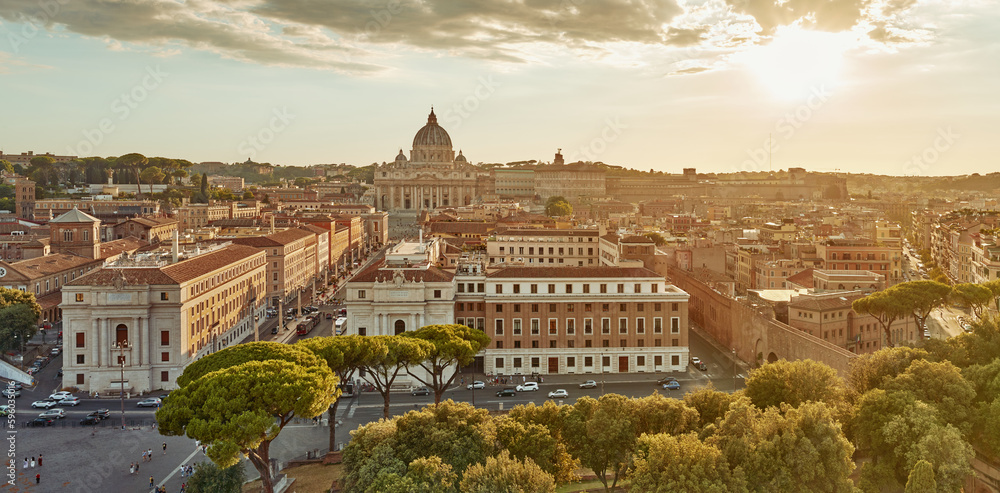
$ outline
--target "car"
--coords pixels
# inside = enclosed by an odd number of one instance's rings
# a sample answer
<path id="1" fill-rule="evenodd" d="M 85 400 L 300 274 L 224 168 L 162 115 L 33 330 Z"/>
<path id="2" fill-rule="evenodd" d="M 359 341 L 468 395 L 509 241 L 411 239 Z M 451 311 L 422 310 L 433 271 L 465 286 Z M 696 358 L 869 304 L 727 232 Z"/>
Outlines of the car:
<path id="1" fill-rule="evenodd" d="M 15 388 L 12 388 L 8 387 L 3 390 L 3 396 L 9 398 L 15 398 L 20 397 L 21 393 L 21 391 Z"/>
<path id="2" fill-rule="evenodd" d="M 597 386 L 597 382 L 593 380 L 589 380 L 584 382 L 579 385 L 579 388 L 583 389 L 596 388 Z"/>
<path id="3" fill-rule="evenodd" d="M 9 387 L 12 386 L 17 390 L 23 390 L 23 386 L 24 385 L 19 382 L 7 382 L 5 386 Z"/>
<path id="4" fill-rule="evenodd" d="M 924 329 L 923 332 L 923 336 L 926 340 L 927 339 L 931 338 L 931 334 L 929 330 L 928 329 Z"/>
<path id="5" fill-rule="evenodd" d="M 66 414 L 65 410 L 60 408 L 55 408 L 42 412 L 39 417 L 58 419 L 65 418 Z"/>
<path id="6" fill-rule="evenodd" d="M 12 406 L 4 405 L 0 405 L 0 416 L 5 416 L 8 414 L 8 410 Z"/>
<path id="7" fill-rule="evenodd" d="M 695 365 L 695 367 L 701 371 L 707 371 L 707 365 L 702 360 Z"/>
<path id="8" fill-rule="evenodd" d="M 137 403 L 137 407 L 159 407 L 162 403 L 161 399 L 157 398 L 149 398 L 142 400 Z"/>
<path id="9" fill-rule="evenodd" d="M 333 313 L 329 312 L 327 312 L 324 317 L 326 320 L 330 320 L 333 319 Z"/>
<path id="10" fill-rule="evenodd" d="M 677 382 L 676 378 L 672 377 L 665 377 L 661 379 L 656 381 L 656 384 L 661 386 L 671 382 Z"/>
<path id="11" fill-rule="evenodd" d="M 56 401 L 64 399 L 70 397 L 72 397 L 72 393 L 67 391 L 61 391 L 53 393 L 49 397 L 49 399 L 56 400 Z"/>
<path id="12" fill-rule="evenodd" d="M 58 401 L 58 405 L 66 405 L 75 407 L 80 404 L 81 400 L 77 397 L 71 396 Z"/>
<path id="13" fill-rule="evenodd" d="M 50 409 L 54 407 L 58 404 L 58 401 L 49 399 L 45 399 L 43 400 L 36 401 L 31 404 L 32 409 L 33 408 Z"/>
<path id="14" fill-rule="evenodd" d="M 516 386 L 516 390 L 519 392 L 531 391 L 535 391 L 539 390 L 538 382 L 526 382 L 521 385 Z"/>
<path id="15" fill-rule="evenodd" d="M 663 389 L 676 390 L 680 389 L 680 385 L 678 381 L 674 380 L 663 384 Z"/>
<path id="16" fill-rule="evenodd" d="M 87 415 L 87 417 L 94 417 L 98 419 L 110 419 L 110 411 L 107 409 L 99 409 L 92 412 Z"/>
<path id="17" fill-rule="evenodd" d="M 41 417 L 37 417 L 31 421 L 30 424 L 33 427 L 41 427 L 50 426 L 54 423 L 54 419 L 47 418 Z"/>
<path id="18" fill-rule="evenodd" d="M 511 397 L 516 396 L 516 389 L 506 388 L 497 392 L 496 395 L 498 397 Z"/>
<path id="19" fill-rule="evenodd" d="M 29 375 L 33 375 L 39 371 L 34 367 L 31 367 L 26 370 L 26 373 Z"/>
<path id="20" fill-rule="evenodd" d="M 965 332 L 971 333 L 973 330 L 973 328 L 971 324 L 963 324 L 962 327 Z"/>
<path id="21" fill-rule="evenodd" d="M 557 390 L 549 392 L 548 394 L 548 398 L 568 398 L 568 392 L 564 389 L 557 389 Z"/>
<path id="22" fill-rule="evenodd" d="M 411 395 L 416 396 L 426 396 L 430 394 L 430 389 L 426 387 L 415 388 L 412 392 L 411 390 Z"/>
<path id="23" fill-rule="evenodd" d="M 286 316 L 285 319 L 287 321 L 295 320 L 295 315 L 290 314 Z"/>
<path id="24" fill-rule="evenodd" d="M 53 356 L 57 356 L 61 354 L 61 349 L 58 347 L 54 347 L 53 349 L 52 347 L 51 354 Z"/>
<path id="25" fill-rule="evenodd" d="M 100 423 L 101 419 L 97 417 L 88 415 L 80 420 L 79 424 L 87 426 L 88 425 L 96 425 Z"/>
<path id="26" fill-rule="evenodd" d="M 278 334 L 278 327 L 276 326 L 271 329 L 271 334 Z"/>
<path id="27" fill-rule="evenodd" d="M 468 391 L 469 390 L 478 389 L 482 389 L 485 387 L 485 383 L 481 381 L 474 381 L 468 385 L 467 386 Z"/>

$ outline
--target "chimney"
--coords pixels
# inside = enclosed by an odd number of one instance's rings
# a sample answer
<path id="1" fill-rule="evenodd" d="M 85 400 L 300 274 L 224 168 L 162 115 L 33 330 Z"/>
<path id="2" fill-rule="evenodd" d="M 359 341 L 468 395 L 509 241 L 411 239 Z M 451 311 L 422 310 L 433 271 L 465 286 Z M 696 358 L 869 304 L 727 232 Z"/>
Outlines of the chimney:
<path id="1" fill-rule="evenodd" d="M 172 236 L 172 263 L 177 263 L 179 255 L 179 238 L 178 231 L 174 229 Z"/>

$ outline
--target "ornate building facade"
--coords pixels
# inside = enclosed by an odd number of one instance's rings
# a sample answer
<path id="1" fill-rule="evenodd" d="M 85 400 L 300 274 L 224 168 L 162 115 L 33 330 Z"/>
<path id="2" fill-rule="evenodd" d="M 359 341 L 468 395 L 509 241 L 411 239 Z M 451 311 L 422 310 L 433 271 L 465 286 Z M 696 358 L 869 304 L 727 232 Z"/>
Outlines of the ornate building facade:
<path id="1" fill-rule="evenodd" d="M 437 122 L 437 118 L 432 109 L 427 122 L 415 135 L 409 161 L 401 149 L 393 162 L 376 167 L 374 181 L 376 192 L 376 207 L 381 210 L 392 211 L 412 211 L 431 210 L 438 207 L 469 205 L 477 198 L 492 191 L 489 186 L 489 173 L 470 165 L 460 150 L 455 156 L 449 134 Z"/>

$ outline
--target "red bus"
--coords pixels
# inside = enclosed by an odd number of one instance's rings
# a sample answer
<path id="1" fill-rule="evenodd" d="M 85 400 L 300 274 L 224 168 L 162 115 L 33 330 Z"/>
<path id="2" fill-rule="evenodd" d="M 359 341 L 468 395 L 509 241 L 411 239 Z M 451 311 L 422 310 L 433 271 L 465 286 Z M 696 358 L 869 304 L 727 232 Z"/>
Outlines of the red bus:
<path id="1" fill-rule="evenodd" d="M 307 320 L 298 324 L 296 328 L 296 333 L 301 336 L 302 335 L 307 335 L 314 328 L 318 325 L 319 321 L 319 317 L 315 316 L 310 316 Z"/>

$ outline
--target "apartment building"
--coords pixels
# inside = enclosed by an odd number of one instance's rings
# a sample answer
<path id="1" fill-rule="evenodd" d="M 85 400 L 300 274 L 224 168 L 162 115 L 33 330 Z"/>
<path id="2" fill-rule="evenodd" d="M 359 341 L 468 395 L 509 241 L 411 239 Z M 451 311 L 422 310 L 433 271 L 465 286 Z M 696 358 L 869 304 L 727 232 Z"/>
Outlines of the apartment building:
<path id="1" fill-rule="evenodd" d="M 989 281 L 1000 280 L 1000 245 L 997 241 L 997 230 L 982 230 L 973 236 L 973 242 L 970 248 L 971 256 L 972 282 L 977 283 L 984 283 Z"/>
<path id="2" fill-rule="evenodd" d="M 249 246 L 221 244 L 199 252 L 180 252 L 176 245 L 173 252 L 151 253 L 141 257 L 118 261 L 68 283 L 63 288 L 61 306 L 64 317 L 64 370 L 62 387 L 77 387 L 85 392 L 109 393 L 123 391 L 133 394 L 155 390 L 176 388 L 175 380 L 188 364 L 201 357 L 236 343 L 252 333 L 254 315 L 263 318 L 265 299 L 254 295 L 265 290 L 266 252 Z M 124 380 L 120 377 L 124 366 Z"/>
<path id="3" fill-rule="evenodd" d="M 485 330 L 494 340 L 484 355 L 485 372 L 510 375 L 538 373 L 542 374 L 681 371 L 688 365 L 688 347 L 687 294 L 666 282 L 662 276 L 645 268 L 599 266 L 591 267 L 504 267 L 485 274 L 483 294 L 478 291 L 479 280 L 473 281 L 477 288 L 474 298 L 466 297 L 455 305 L 455 322 L 470 325 L 470 317 L 479 329 L 479 318 L 484 318 Z M 469 282 L 458 275 L 456 282 Z M 469 279 L 482 278 L 473 273 Z"/>
<path id="4" fill-rule="evenodd" d="M 229 241 L 235 244 L 250 246 L 264 250 L 267 257 L 265 292 L 271 306 L 277 306 L 281 303 L 286 303 L 315 281 L 316 274 L 317 242 L 315 233 L 297 228 L 290 229 L 262 236 L 233 238 Z"/>
<path id="5" fill-rule="evenodd" d="M 11 186 L 14 190 L 15 196 L 15 213 L 17 218 L 31 221 L 34 219 L 36 199 L 35 194 L 35 182 L 27 178 L 14 174 L 9 174 L 5 172 L 2 176 L 3 182 Z"/>
<path id="6" fill-rule="evenodd" d="M 890 285 L 903 281 L 901 264 L 902 252 L 900 245 L 894 246 L 870 240 L 861 239 L 857 240 L 835 239 L 830 239 L 816 244 L 817 255 L 823 262 L 823 270 L 849 270 L 870 271 L 885 276 Z"/>
<path id="7" fill-rule="evenodd" d="M 857 354 L 865 354 L 874 352 L 887 345 L 885 333 L 880 324 L 873 316 L 854 312 L 851 306 L 853 301 L 866 295 L 859 291 L 839 291 L 831 293 L 812 293 L 793 296 L 788 304 L 788 324 L 824 341 L 837 345 Z M 923 336 L 910 316 L 896 321 L 890 326 L 891 342 L 895 345 L 905 342 L 914 342 Z"/>
<path id="8" fill-rule="evenodd" d="M 130 236 L 153 243 L 158 243 L 169 240 L 174 232 L 177 231 L 179 222 L 177 220 L 164 217 L 135 217 L 137 218 L 128 219 L 112 226 L 115 239 L 122 239 Z"/>
<path id="9" fill-rule="evenodd" d="M 509 229 L 496 233 L 486 241 L 489 266 L 515 265 L 534 266 L 600 266 L 600 231 L 596 229 Z"/>

